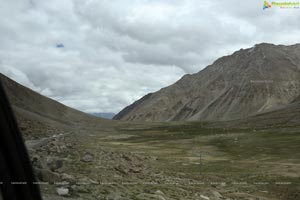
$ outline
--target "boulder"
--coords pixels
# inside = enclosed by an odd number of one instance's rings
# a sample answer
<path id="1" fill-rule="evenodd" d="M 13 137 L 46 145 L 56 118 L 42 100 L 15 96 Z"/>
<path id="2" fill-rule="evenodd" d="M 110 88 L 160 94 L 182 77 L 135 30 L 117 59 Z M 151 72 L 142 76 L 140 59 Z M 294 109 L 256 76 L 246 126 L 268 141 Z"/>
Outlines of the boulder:
<path id="1" fill-rule="evenodd" d="M 215 191 L 212 192 L 212 193 L 214 196 L 215 197 L 218 199 L 222 198 L 222 196 L 219 192 Z"/>
<path id="2" fill-rule="evenodd" d="M 60 176 L 59 174 L 46 169 L 41 169 L 35 168 L 35 172 L 37 176 L 37 178 L 41 181 L 52 183 L 59 182 L 60 180 Z"/>
<path id="3" fill-rule="evenodd" d="M 121 165 L 117 165 L 119 166 L 115 166 L 114 169 L 123 174 L 128 174 L 128 170 L 125 166 Z"/>
<path id="4" fill-rule="evenodd" d="M 93 154 L 86 152 L 88 153 L 85 153 L 81 160 L 81 161 L 86 162 L 92 162 L 94 157 Z"/>
<path id="5" fill-rule="evenodd" d="M 68 188 L 60 187 L 61 188 L 56 188 L 56 191 L 59 196 L 69 196 L 69 189 Z"/>
<path id="6" fill-rule="evenodd" d="M 76 183 L 75 177 L 71 175 L 64 173 L 61 175 L 61 180 L 64 181 L 65 181 L 72 185 Z"/>
<path id="7" fill-rule="evenodd" d="M 47 158 L 47 165 L 50 170 L 54 172 L 63 167 L 63 160 L 54 158 L 49 157 L 51 158 Z"/>
<path id="8" fill-rule="evenodd" d="M 210 200 L 210 198 L 206 196 L 202 195 L 200 195 L 200 198 L 206 200 Z"/>

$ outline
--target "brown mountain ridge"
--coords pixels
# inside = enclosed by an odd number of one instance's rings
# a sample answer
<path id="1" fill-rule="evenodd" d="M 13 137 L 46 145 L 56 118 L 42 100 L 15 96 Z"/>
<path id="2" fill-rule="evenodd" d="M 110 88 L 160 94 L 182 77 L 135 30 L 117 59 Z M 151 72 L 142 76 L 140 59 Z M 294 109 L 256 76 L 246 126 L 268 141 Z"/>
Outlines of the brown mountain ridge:
<path id="1" fill-rule="evenodd" d="M 124 109 L 113 118 L 115 119 L 129 121 L 221 121 L 241 119 L 273 110 L 289 104 L 294 101 L 298 101 L 300 93 L 300 44 L 287 46 L 262 43 L 251 48 L 238 50 L 231 55 L 222 57 L 204 69 L 197 73 L 183 76 L 180 80 L 168 87 L 162 89 L 154 93 L 147 95 Z"/>
<path id="2" fill-rule="evenodd" d="M 58 129 L 64 129 L 70 131 L 74 129 L 99 125 L 99 126 L 112 122 L 109 120 L 103 119 L 93 116 L 89 115 L 85 113 L 69 107 L 62 104 L 56 101 L 46 97 L 18 83 L 4 75 L 0 73 L 0 78 L 17 118 L 22 130 L 26 138 L 38 137 L 47 136 L 59 133 Z"/>

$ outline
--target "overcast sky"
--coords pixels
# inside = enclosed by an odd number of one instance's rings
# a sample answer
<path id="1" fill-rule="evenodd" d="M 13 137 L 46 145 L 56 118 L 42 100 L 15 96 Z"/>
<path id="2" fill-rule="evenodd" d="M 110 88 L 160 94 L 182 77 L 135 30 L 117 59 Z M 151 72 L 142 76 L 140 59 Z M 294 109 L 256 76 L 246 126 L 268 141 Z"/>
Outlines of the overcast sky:
<path id="1" fill-rule="evenodd" d="M 185 74 L 198 72 L 219 57 L 230 54 L 239 49 L 250 47 L 257 43 L 266 42 L 278 44 L 292 44 L 300 42 L 300 9 L 285 9 L 273 8 L 262 11 L 263 0 L 149 0 L 52 0 L 48 1 L 34 0 L 0 0 L 0 72 L 8 76 L 40 93 L 70 106 L 86 112 L 118 112 L 124 107 L 148 93 L 156 91 L 173 83 Z"/>

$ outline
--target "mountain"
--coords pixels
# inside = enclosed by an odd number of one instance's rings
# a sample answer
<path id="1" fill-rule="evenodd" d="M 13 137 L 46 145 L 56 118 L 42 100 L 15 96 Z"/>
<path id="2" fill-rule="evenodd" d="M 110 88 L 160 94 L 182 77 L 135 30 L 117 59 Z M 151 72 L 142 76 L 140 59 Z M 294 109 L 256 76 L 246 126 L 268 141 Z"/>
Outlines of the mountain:
<path id="1" fill-rule="evenodd" d="M 23 86 L 2 74 L 0 72 L 0 78 L 6 92 L 14 110 L 18 121 L 25 136 L 30 138 L 34 137 L 38 137 L 47 135 L 58 134 L 59 129 L 66 129 L 70 130 L 74 129 L 78 129 L 78 125 L 79 126 L 91 125 L 96 126 L 97 124 L 102 125 L 110 122 L 110 120 L 103 119 L 87 114 L 64 105 L 56 101 L 39 94 L 32 90 Z"/>
<path id="2" fill-rule="evenodd" d="M 101 112 L 99 113 L 90 113 L 91 115 L 102 118 L 108 119 L 112 119 L 115 115 L 115 113 L 111 113 Z"/>
<path id="3" fill-rule="evenodd" d="M 181 120 L 188 121 L 219 121 L 232 120 L 244 118 L 279 108 L 292 102 L 299 98 L 300 92 L 300 44 L 287 46 L 262 43 L 251 48 L 238 50 L 231 55 L 222 57 L 201 71 L 195 74 L 183 76 L 179 81 L 168 87 L 162 89 L 154 93 L 147 95 L 125 108 L 113 118 L 115 119 L 129 121 L 177 121 Z"/>
<path id="4" fill-rule="evenodd" d="M 289 104 L 268 112 L 262 113 L 242 119 L 238 120 L 231 121 L 224 124 L 221 124 L 221 126 L 226 127 L 238 127 L 257 128 L 278 127 L 299 127 L 300 125 L 300 98 L 298 98 L 298 99 Z"/>

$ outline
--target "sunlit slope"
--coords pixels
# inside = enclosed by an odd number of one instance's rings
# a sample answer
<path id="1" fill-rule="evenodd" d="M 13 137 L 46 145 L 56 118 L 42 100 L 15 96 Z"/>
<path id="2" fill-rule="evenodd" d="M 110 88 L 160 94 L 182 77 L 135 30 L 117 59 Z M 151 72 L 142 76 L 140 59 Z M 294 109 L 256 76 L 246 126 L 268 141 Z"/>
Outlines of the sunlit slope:
<path id="1" fill-rule="evenodd" d="M 248 49 L 242 49 L 233 53 L 232 55 L 222 57 L 198 73 L 190 75 L 186 75 L 174 84 L 144 97 L 131 105 L 127 107 L 113 118 L 126 121 L 222 121 L 239 119 L 269 111 L 291 103 L 300 95 L 300 44 L 288 46 L 262 43 Z"/>

